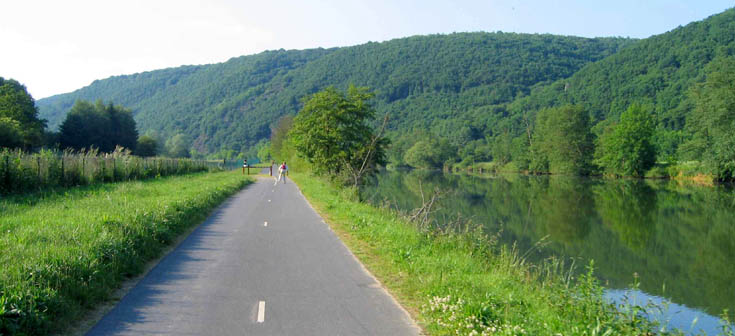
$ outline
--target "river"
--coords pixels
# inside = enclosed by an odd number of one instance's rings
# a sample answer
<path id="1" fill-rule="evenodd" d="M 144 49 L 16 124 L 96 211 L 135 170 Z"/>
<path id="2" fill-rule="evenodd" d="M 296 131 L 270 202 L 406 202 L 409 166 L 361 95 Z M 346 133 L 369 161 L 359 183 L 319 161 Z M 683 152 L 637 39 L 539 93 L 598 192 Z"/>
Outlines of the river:
<path id="1" fill-rule="evenodd" d="M 596 274 L 606 288 L 606 298 L 619 301 L 623 296 L 632 296 L 640 303 L 670 301 L 667 310 L 655 317 L 670 327 L 677 327 L 690 334 L 702 331 L 714 336 L 720 329 L 720 315 L 728 308 L 731 318 L 735 309 L 735 192 L 731 186 L 702 186 L 684 182 L 663 180 L 611 179 L 559 176 L 492 175 L 476 176 L 423 171 L 384 171 L 377 175 L 375 183 L 363 191 L 362 197 L 378 205 L 390 206 L 402 211 L 413 210 L 422 204 L 422 191 L 426 198 L 436 189 L 442 196 L 433 215 L 434 225 L 441 226 L 461 219 L 482 226 L 487 234 L 499 234 L 501 244 L 514 245 L 533 262 L 553 256 L 565 259 L 567 264 L 581 271 L 593 258 Z M 638 289 L 630 288 L 637 278 Z"/>

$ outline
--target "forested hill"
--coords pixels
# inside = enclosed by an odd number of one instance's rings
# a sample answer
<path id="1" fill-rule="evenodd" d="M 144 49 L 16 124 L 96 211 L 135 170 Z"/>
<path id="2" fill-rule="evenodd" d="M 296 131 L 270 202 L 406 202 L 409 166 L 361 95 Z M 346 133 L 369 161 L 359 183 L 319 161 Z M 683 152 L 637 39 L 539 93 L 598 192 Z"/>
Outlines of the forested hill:
<path id="1" fill-rule="evenodd" d="M 685 123 L 693 108 L 690 90 L 695 83 L 702 82 L 708 73 L 707 65 L 716 59 L 735 56 L 735 8 L 673 30 L 667 33 L 641 40 L 615 54 L 600 61 L 587 65 L 571 77 L 534 90 L 530 96 L 519 99 L 510 106 L 511 113 L 529 115 L 540 109 L 569 103 L 582 105 L 591 115 L 593 123 L 602 121 L 613 122 L 633 103 L 641 103 L 651 107 L 658 123 L 656 139 L 660 157 L 665 160 L 675 157 L 679 145 L 686 141 Z M 517 130 L 516 136 L 525 136 L 522 130 Z"/>
<path id="2" fill-rule="evenodd" d="M 254 55 L 234 58 L 224 63 L 198 66 L 186 66 L 100 80 L 74 92 L 38 100 L 41 117 L 47 119 L 52 128 L 57 127 L 76 99 L 109 101 L 132 109 L 142 134 L 151 129 L 165 138 L 181 132 L 192 137 L 194 149 L 208 154 L 222 149 L 245 150 L 270 135 L 270 125 L 283 115 L 297 113 L 301 98 L 329 86 L 343 88 L 351 83 L 360 86 L 368 86 L 377 93 L 375 104 L 379 114 L 391 112 L 391 130 L 421 129 L 449 135 L 459 133 L 467 123 L 467 112 L 478 107 L 509 103 L 519 96 L 528 94 L 532 88 L 570 76 L 586 65 L 611 55 L 635 41 L 621 38 L 585 38 L 561 36 L 502 33 L 459 33 L 447 35 L 419 36 L 341 48 L 294 51 L 269 51 Z M 481 139 L 485 136 L 476 131 L 472 138 Z"/>

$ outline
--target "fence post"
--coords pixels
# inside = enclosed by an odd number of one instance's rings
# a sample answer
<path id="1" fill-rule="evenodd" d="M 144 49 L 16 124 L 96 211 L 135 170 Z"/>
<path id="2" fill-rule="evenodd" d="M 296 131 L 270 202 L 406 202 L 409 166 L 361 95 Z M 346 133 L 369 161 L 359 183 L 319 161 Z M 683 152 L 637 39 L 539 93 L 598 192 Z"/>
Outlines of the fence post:
<path id="1" fill-rule="evenodd" d="M 5 158 L 5 186 L 7 189 L 7 191 L 10 191 L 10 180 L 9 161 L 9 156 L 6 155 Z"/>

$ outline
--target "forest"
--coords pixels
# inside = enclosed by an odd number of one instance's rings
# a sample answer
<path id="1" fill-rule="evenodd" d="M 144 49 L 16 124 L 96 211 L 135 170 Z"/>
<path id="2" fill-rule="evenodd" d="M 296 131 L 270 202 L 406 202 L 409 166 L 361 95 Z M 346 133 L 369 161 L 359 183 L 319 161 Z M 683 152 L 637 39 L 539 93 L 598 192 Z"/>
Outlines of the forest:
<path id="1" fill-rule="evenodd" d="M 387 115 L 387 135 L 391 142 L 386 154 L 390 166 L 456 169 L 475 167 L 535 173 L 601 174 L 620 176 L 666 176 L 708 174 L 717 180 L 731 180 L 735 174 L 735 141 L 727 130 L 733 127 L 734 92 L 727 79 L 732 77 L 735 52 L 735 9 L 730 10 L 659 35 L 640 40 L 621 38 L 596 38 L 495 32 L 418 36 L 342 48 L 268 51 L 254 55 L 237 57 L 220 64 L 178 67 L 99 80 L 74 92 L 38 100 L 39 117 L 46 120 L 50 131 L 57 130 L 77 100 L 113 102 L 130 110 L 140 133 L 157 142 L 161 148 L 178 146 L 178 153 L 204 157 L 257 157 L 259 152 L 267 157 L 269 139 L 280 118 L 295 115 L 303 106 L 304 98 L 330 86 L 342 90 L 353 84 L 370 88 L 375 95 L 372 101 L 377 116 L 374 127 Z"/>
<path id="2" fill-rule="evenodd" d="M 585 65 L 613 54 L 633 40 L 614 38 L 591 39 L 575 37 L 502 33 L 462 33 L 446 35 L 418 36 L 345 48 L 300 50 L 278 50 L 234 58 L 224 63 L 200 66 L 186 66 L 100 80 L 72 93 L 39 100 L 38 104 L 42 119 L 47 119 L 50 129 L 56 129 L 77 99 L 110 101 L 132 110 L 141 134 L 155 132 L 161 142 L 179 133 L 189 136 L 195 151 L 203 154 L 245 152 L 270 136 L 270 127 L 283 115 L 295 115 L 300 108 L 304 97 L 330 86 L 345 89 L 351 84 L 370 87 L 376 94 L 375 104 L 377 115 L 391 114 L 388 128 L 395 131 L 413 128 L 432 128 L 432 132 L 454 132 L 455 124 L 463 124 L 459 118 L 472 107 L 511 102 L 516 96 L 528 94 L 533 86 L 570 76 Z"/>

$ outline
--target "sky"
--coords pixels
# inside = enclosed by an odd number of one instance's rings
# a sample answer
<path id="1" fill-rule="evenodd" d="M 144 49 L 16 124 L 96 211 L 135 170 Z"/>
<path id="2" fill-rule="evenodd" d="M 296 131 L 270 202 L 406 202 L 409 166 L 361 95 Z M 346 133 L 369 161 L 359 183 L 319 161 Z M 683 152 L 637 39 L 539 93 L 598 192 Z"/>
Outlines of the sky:
<path id="1" fill-rule="evenodd" d="M 436 0 L 322 0 L 316 1 L 288 0 L 2 0 L 0 6 L 0 77 L 15 79 L 24 84 L 35 99 L 72 91 L 87 85 L 97 79 L 183 65 L 218 63 L 237 56 L 254 54 L 267 50 L 349 46 L 409 36 L 442 33 L 486 31 L 490 32 L 545 33 L 590 37 L 615 36 L 642 38 L 662 33 L 721 12 L 735 5 L 735 0 L 567 0 L 444 1 Z"/>

